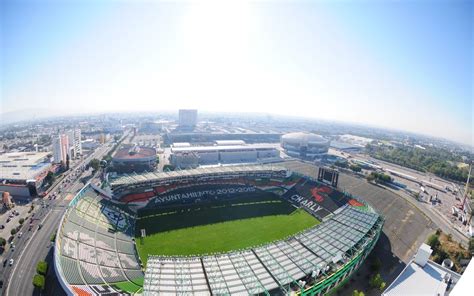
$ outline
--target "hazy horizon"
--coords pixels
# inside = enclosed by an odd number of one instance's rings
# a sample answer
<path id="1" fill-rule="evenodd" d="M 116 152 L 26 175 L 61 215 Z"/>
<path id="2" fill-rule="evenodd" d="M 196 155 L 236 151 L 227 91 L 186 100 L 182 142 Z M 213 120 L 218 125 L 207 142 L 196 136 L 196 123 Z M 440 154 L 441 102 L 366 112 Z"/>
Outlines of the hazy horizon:
<path id="1" fill-rule="evenodd" d="M 355 1 L 351 2 L 305 1 L 286 2 L 256 1 L 145 2 L 87 1 L 71 3 L 52 1 L 7 1 L 1 3 L 1 86 L 0 115 L 27 109 L 47 109 L 52 113 L 99 113 L 171 110 L 190 108 L 211 112 L 256 112 L 337 121 L 405 131 L 448 139 L 473 146 L 472 57 L 473 42 L 472 15 L 472 1 L 417 1 L 401 2 Z"/>

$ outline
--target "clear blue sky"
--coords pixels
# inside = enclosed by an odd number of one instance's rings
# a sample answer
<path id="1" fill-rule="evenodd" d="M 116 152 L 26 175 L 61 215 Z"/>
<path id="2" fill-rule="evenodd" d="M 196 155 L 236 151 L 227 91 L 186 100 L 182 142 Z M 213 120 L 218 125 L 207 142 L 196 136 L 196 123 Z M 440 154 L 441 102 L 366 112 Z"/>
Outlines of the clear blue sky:
<path id="1" fill-rule="evenodd" d="M 473 145 L 473 1 L 215 1 L 168 2 L 146 1 L 4 1 L 0 3 L 2 32 L 1 39 L 0 113 L 35 108 L 50 108 L 52 113 L 58 111 L 70 113 L 116 111 L 171 110 L 183 107 L 195 107 L 202 110 L 266 112 L 353 122 L 400 129 L 443 137 Z"/>

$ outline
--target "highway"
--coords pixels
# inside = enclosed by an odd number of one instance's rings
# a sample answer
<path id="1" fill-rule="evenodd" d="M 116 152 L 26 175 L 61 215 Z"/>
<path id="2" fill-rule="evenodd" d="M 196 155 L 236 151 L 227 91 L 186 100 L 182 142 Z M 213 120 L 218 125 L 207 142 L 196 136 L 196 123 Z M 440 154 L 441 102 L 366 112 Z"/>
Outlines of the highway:
<path id="1" fill-rule="evenodd" d="M 36 220 L 31 231 L 28 231 L 29 221 L 25 221 L 22 231 L 24 235 L 20 238 L 16 237 L 14 240 L 16 247 L 14 251 L 8 250 L 9 254 L 5 256 L 7 263 L 5 267 L 0 266 L 0 271 L 4 284 L 3 291 L 3 295 L 20 296 L 34 295 L 34 289 L 32 279 L 36 272 L 36 266 L 38 261 L 44 260 L 54 245 L 50 241 L 51 234 L 56 232 L 58 226 L 62 216 L 69 202 L 65 197 L 69 195 L 74 195 L 85 185 L 80 181 L 84 177 L 90 177 L 91 171 L 82 171 L 69 183 L 65 182 L 68 178 L 75 170 L 88 163 L 94 158 L 101 159 L 112 147 L 111 143 L 107 143 L 99 147 L 91 154 L 79 162 L 65 174 L 63 178 L 49 190 L 49 194 L 42 199 L 34 200 L 35 208 L 34 217 Z M 49 199 L 50 195 L 55 191 L 59 191 L 62 186 L 62 191 L 56 199 Z M 10 267 L 8 263 L 10 259 L 14 259 L 14 264 Z M 42 228 L 38 230 L 38 224 L 43 224 Z M 50 264 L 48 267 L 50 270 L 55 267 Z"/>

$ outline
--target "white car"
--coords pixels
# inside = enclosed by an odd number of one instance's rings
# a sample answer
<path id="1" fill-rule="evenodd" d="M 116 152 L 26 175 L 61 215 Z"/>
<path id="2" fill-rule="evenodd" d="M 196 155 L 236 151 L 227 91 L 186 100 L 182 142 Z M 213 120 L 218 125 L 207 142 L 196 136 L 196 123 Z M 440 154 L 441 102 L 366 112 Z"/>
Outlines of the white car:
<path id="1" fill-rule="evenodd" d="M 9 265 L 12 266 L 14 262 L 14 259 L 10 259 L 9 261 Z"/>

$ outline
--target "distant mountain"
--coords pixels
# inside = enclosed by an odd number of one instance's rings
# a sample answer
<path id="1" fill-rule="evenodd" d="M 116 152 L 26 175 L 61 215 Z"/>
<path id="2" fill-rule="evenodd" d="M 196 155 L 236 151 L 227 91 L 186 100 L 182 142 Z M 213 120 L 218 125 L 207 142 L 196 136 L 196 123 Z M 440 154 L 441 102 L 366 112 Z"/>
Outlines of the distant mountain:
<path id="1" fill-rule="evenodd" d="M 0 125 L 4 125 L 24 121 L 32 121 L 40 119 L 63 115 L 60 111 L 48 109 L 40 109 L 42 108 L 35 109 L 26 109 L 8 112 L 0 113 Z"/>

